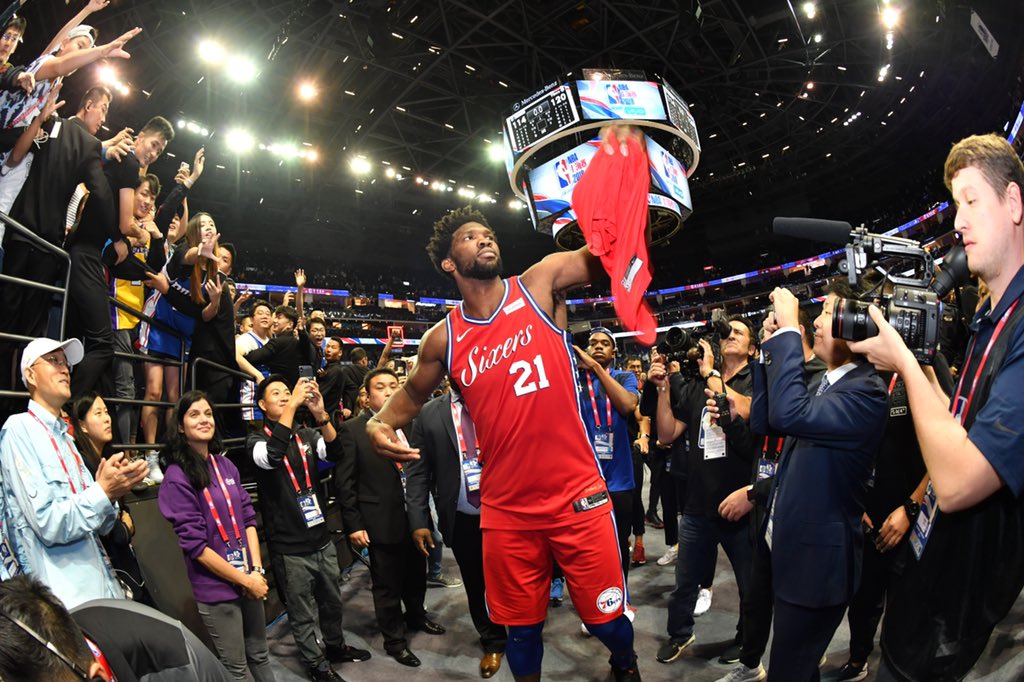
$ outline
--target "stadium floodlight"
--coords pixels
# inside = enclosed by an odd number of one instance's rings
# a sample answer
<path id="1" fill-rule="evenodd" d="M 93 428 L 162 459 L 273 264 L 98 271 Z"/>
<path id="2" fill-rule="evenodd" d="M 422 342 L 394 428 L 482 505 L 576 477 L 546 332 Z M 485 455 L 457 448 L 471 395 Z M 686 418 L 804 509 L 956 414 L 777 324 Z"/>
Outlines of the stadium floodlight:
<path id="1" fill-rule="evenodd" d="M 237 128 L 229 131 L 226 136 L 226 141 L 229 149 L 237 153 L 246 153 L 252 150 L 255 145 L 255 140 L 251 133 L 243 129 Z"/>
<path id="2" fill-rule="evenodd" d="M 207 39 L 201 41 L 198 47 L 198 53 L 200 60 L 207 63 L 214 64 L 220 64 L 225 58 L 226 54 L 222 45 L 215 40 Z"/>

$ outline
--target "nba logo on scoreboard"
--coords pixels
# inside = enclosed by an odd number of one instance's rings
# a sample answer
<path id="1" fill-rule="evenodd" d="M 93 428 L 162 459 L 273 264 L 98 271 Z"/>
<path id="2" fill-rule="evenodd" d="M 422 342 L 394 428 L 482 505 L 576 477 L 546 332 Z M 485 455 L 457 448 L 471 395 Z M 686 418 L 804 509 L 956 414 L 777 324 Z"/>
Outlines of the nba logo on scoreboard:
<path id="1" fill-rule="evenodd" d="M 565 188 L 572 184 L 572 178 L 570 170 L 569 161 L 568 157 L 564 157 L 556 163 L 555 170 L 558 180 L 560 188 Z"/>
<path id="2" fill-rule="evenodd" d="M 616 84 L 608 83 L 605 87 L 609 104 L 622 104 L 619 90 Z"/>
<path id="3" fill-rule="evenodd" d="M 665 180 L 673 185 L 678 185 L 680 181 L 681 171 L 678 166 L 676 159 L 670 156 L 666 151 L 662 150 L 660 155 L 662 170 Z"/>

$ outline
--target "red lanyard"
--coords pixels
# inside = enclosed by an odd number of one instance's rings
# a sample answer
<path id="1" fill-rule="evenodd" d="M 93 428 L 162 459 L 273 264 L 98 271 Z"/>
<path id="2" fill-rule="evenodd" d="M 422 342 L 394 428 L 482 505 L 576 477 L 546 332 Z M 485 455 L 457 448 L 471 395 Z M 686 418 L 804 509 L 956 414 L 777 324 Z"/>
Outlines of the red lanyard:
<path id="1" fill-rule="evenodd" d="M 777 439 L 777 444 L 775 452 L 775 457 L 776 461 L 780 457 L 784 442 L 784 437 L 778 436 Z M 771 436 L 765 436 L 764 443 L 762 449 L 762 457 L 767 458 L 768 452 L 768 447 Z"/>
<path id="2" fill-rule="evenodd" d="M 601 430 L 602 426 L 598 410 L 593 383 L 593 376 L 591 372 L 587 371 L 586 373 L 590 399 L 596 427 Z M 611 431 L 612 425 L 612 417 L 610 396 L 606 393 L 605 397 L 606 407 L 607 428 Z"/>
<path id="3" fill-rule="evenodd" d="M 401 429 L 396 429 L 395 432 L 403 446 L 409 447 L 409 443 L 404 433 Z M 399 472 L 399 473 L 404 475 L 403 471 L 403 467 L 402 463 L 396 461 L 395 464 L 396 468 Z"/>
<path id="4" fill-rule="evenodd" d="M 63 470 L 67 478 L 73 494 L 77 494 L 77 490 L 71 477 L 69 471 L 56 440 L 54 438 L 50 429 L 36 414 L 29 410 L 28 413 L 45 430 L 56 453 Z M 87 487 L 81 473 L 82 465 L 81 461 L 76 450 L 72 447 L 72 452 L 75 457 L 80 484 L 84 491 Z"/>
<path id="5" fill-rule="evenodd" d="M 232 501 L 223 478 L 219 470 L 215 455 L 209 454 L 217 479 L 218 483 L 224 497 L 235 535 L 236 541 L 240 548 L 242 544 L 242 536 L 235 515 Z M 217 528 L 225 544 L 230 547 L 229 539 L 218 512 L 215 507 L 208 487 L 202 490 L 207 503 Z"/>
<path id="6" fill-rule="evenodd" d="M 477 450 L 471 457 L 468 451 L 468 446 L 463 433 L 460 410 L 466 410 L 465 405 L 459 406 L 454 402 L 451 402 L 451 407 L 454 426 L 456 433 L 458 449 L 463 459 L 472 459 L 478 457 L 479 453 L 479 447 L 474 448 Z"/>
<path id="7" fill-rule="evenodd" d="M 308 462 L 303 443 L 297 432 L 294 435 L 298 448 L 299 454 L 302 460 L 305 476 L 306 490 L 311 492 L 313 489 Z M 295 476 L 294 471 L 286 452 L 284 458 L 284 463 L 296 493 L 301 493 L 302 491 Z M 264 431 L 269 438 L 272 434 L 272 432 L 268 427 L 264 426 Z"/>
<path id="8" fill-rule="evenodd" d="M 897 373 L 894 372 L 891 378 L 890 383 L 888 389 L 888 393 L 891 398 L 891 396 L 893 391 L 899 378 Z"/>
<path id="9" fill-rule="evenodd" d="M 963 408 L 960 412 L 960 422 L 962 426 L 966 418 L 981 374 L 996 340 L 1019 302 L 1019 297 L 1006 311 L 1000 319 L 986 347 L 971 384 L 970 390 Z M 951 404 L 951 411 L 955 414 L 957 409 L 966 373 L 960 377 L 955 395 Z M 964 365 L 965 372 L 972 360 L 977 338 L 972 339 L 971 347 L 966 357 L 967 359 Z"/>

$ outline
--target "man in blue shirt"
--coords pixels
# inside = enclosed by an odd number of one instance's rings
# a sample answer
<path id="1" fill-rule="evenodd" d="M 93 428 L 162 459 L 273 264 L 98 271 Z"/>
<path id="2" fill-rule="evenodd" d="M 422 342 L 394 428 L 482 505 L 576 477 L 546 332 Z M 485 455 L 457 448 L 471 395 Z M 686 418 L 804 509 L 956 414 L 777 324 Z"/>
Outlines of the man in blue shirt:
<path id="1" fill-rule="evenodd" d="M 576 347 L 581 368 L 579 379 L 579 401 L 583 418 L 612 500 L 624 575 L 628 574 L 630 560 L 629 547 L 629 534 L 632 527 L 632 512 L 635 487 L 632 458 L 632 444 L 627 427 L 627 419 L 635 410 L 639 401 L 639 391 L 636 377 L 633 373 L 615 369 L 616 342 L 608 329 L 599 326 L 591 331 L 587 352 Z"/>
<path id="2" fill-rule="evenodd" d="M 905 383 L 916 433 L 931 482 L 911 531 L 910 543 L 915 552 L 891 588 L 881 639 L 883 658 L 877 680 L 960 679 L 966 675 L 984 651 L 994 627 L 1007 615 L 1024 585 L 1024 456 L 1024 412 L 1020 408 L 1020 389 L 1024 381 L 1024 255 L 1024 164 L 1007 141 L 995 135 L 971 136 L 955 144 L 945 162 L 945 182 L 957 207 L 954 228 L 961 235 L 971 272 L 987 284 L 991 294 L 974 317 L 968 351 L 951 401 L 939 390 L 933 370 L 921 367 L 896 331 L 873 305 L 870 312 L 880 334 L 849 346 L 880 368 L 898 372 Z"/>
<path id="3" fill-rule="evenodd" d="M 0 433 L 0 473 L 2 477 L 3 520 L 13 559 L 3 558 L 8 574 L 30 573 L 43 582 L 70 608 L 91 599 L 123 597 L 99 538 L 113 527 L 118 515 L 113 501 L 126 494 L 149 473 L 144 461 L 127 462 L 121 452 L 99 462 L 95 481 L 77 449 L 61 416 L 61 407 L 70 397 L 70 368 L 83 359 L 83 347 L 76 338 L 61 342 L 41 337 L 30 342 L 23 352 L 21 363 L 22 378 L 31 396 L 26 412 L 9 417 Z"/>

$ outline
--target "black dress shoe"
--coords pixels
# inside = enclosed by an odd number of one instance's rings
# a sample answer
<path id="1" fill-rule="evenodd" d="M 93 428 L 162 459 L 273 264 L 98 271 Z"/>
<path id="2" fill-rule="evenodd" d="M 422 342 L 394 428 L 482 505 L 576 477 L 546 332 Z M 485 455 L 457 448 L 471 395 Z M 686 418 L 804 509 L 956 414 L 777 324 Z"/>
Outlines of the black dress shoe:
<path id="1" fill-rule="evenodd" d="M 332 662 L 337 662 L 341 663 L 365 661 L 371 659 L 371 653 L 367 650 L 360 649 L 346 644 L 341 646 L 326 645 L 325 650 L 325 656 Z"/>
<path id="2" fill-rule="evenodd" d="M 411 667 L 419 667 L 421 663 L 420 659 L 407 648 L 402 648 L 404 649 L 389 653 L 396 661 L 403 665 Z"/>
<path id="3" fill-rule="evenodd" d="M 331 669 L 329 665 L 325 665 L 318 667 L 313 667 L 308 669 L 308 677 L 314 682 L 346 682 L 335 671 Z"/>
<path id="4" fill-rule="evenodd" d="M 434 635 L 441 635 L 446 633 L 446 629 L 442 626 L 432 621 L 428 618 L 424 618 L 422 622 L 413 624 L 409 624 L 409 629 L 421 631 L 427 634 Z"/>

